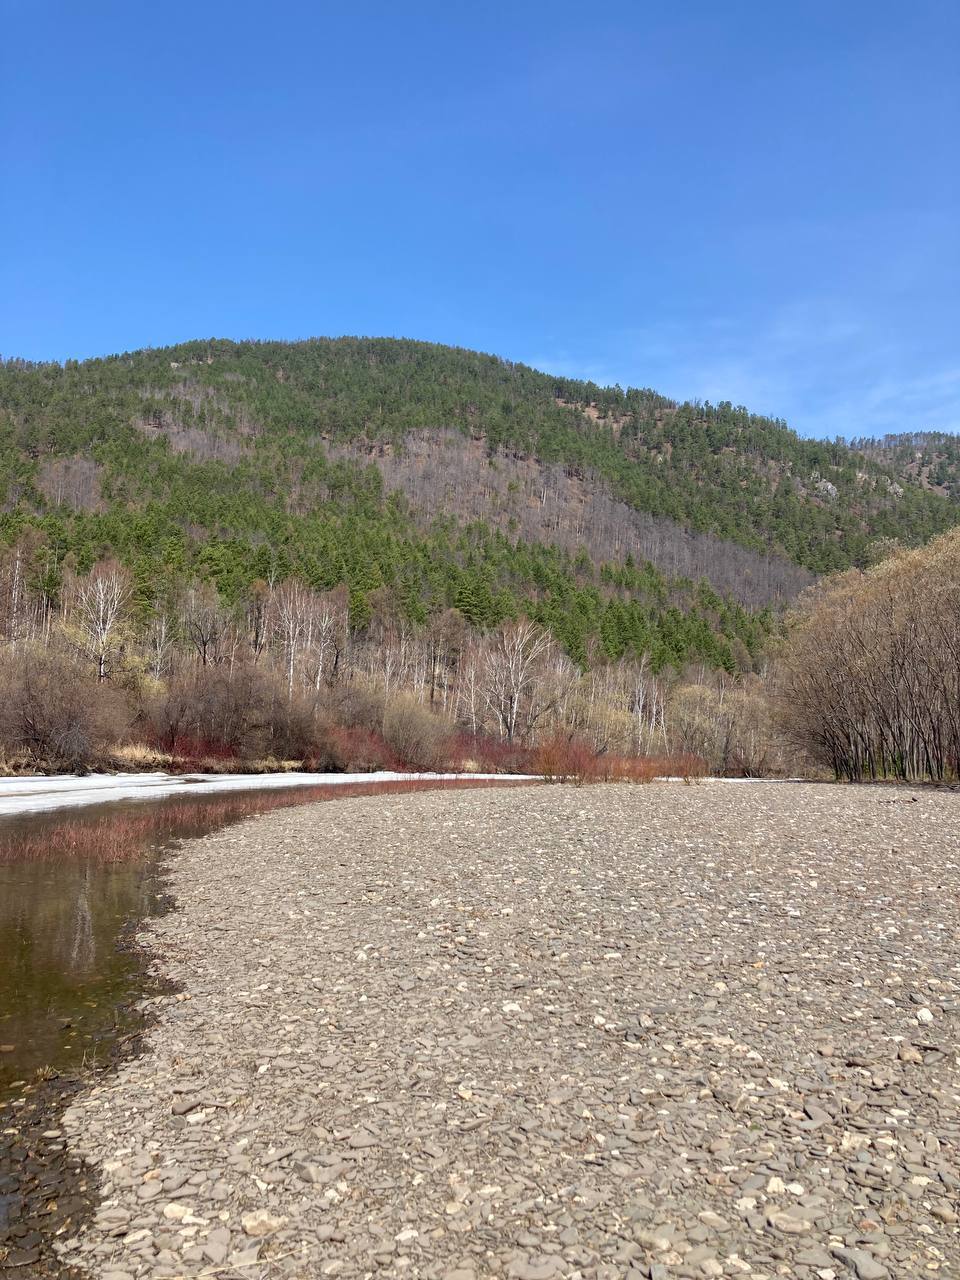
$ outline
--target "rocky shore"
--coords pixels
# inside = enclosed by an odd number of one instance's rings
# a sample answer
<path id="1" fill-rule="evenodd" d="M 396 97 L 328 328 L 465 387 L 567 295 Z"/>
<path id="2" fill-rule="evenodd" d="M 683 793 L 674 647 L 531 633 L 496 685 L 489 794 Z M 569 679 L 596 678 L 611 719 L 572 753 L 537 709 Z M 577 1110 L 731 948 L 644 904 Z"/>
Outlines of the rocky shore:
<path id="1" fill-rule="evenodd" d="M 371 797 L 281 811 L 188 843 L 173 860 L 170 887 L 178 909 L 150 923 L 144 940 L 177 993 L 157 997 L 144 1054 L 77 1096 L 62 1120 L 68 1144 L 100 1177 L 95 1218 L 60 1246 L 62 1262 L 105 1280 L 146 1277 L 419 1276 L 446 1280 L 728 1276 L 858 1280 L 960 1274 L 960 1082 L 958 1078 L 960 794 L 866 787 L 709 783 L 699 786 L 549 788 Z"/>

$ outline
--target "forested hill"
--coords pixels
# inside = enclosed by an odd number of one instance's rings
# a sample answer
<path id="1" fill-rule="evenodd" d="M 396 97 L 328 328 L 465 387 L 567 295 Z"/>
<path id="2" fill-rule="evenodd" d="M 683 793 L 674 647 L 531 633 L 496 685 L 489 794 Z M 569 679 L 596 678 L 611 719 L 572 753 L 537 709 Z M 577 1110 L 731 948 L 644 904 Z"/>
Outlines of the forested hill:
<path id="1" fill-rule="evenodd" d="M 357 621 L 369 611 L 371 594 L 386 586 L 414 620 L 451 604 L 482 626 L 521 608 L 542 617 L 579 656 L 598 635 L 608 651 L 641 646 L 643 628 L 658 628 L 666 616 L 694 620 L 711 634 L 752 644 L 753 625 L 742 611 L 792 597 L 814 574 L 868 561 L 878 539 L 916 544 L 958 521 L 954 504 L 890 456 L 800 438 L 783 424 L 728 405 L 677 404 L 649 390 L 602 388 L 469 351 L 413 341 L 345 338 L 294 343 L 201 341 L 60 366 L 9 360 L 0 365 L 0 536 L 7 545 L 34 529 L 39 571 L 55 578 L 69 560 L 81 568 L 110 553 L 134 567 L 144 608 L 162 585 L 199 577 L 211 580 L 226 599 L 239 599 L 255 579 L 298 574 L 320 590 L 346 582 Z M 720 617 L 724 608 L 743 615 L 742 625 Z"/>

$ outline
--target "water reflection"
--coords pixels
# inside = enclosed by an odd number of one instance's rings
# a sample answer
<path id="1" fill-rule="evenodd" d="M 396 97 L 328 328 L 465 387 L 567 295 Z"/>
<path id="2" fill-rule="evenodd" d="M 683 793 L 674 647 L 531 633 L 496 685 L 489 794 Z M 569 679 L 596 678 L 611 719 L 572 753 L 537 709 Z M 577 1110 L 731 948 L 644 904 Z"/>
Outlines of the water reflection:
<path id="1" fill-rule="evenodd" d="M 116 1005 L 134 997 L 137 965 L 133 956 L 117 947 L 124 925 L 140 918 L 155 907 L 158 889 L 157 855 L 136 858 L 127 862 L 104 862 L 89 854 L 75 861 L 41 860 L 0 862 L 0 1091 L 15 1080 L 29 1078 L 45 1068 L 62 1069 L 95 1052 L 100 1036 L 117 1025 Z M 30 836 L 39 835 L 35 818 L 30 823 Z"/>

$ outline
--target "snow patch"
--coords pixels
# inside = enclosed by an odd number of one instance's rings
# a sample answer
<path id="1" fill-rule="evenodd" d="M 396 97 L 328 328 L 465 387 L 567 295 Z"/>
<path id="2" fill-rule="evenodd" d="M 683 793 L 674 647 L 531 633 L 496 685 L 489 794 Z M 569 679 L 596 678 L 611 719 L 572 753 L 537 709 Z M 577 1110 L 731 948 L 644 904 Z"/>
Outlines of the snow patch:
<path id="1" fill-rule="evenodd" d="M 467 780 L 484 781 L 527 776 L 480 773 L 405 773 L 383 771 L 379 772 L 333 774 L 297 772 L 277 774 L 205 774 L 171 775 L 164 772 L 84 776 L 66 775 L 53 777 L 33 776 L 0 779 L 0 817 L 120 801 L 159 799 L 180 793 L 189 794 L 276 789 L 283 787 L 311 787 L 390 782 Z"/>

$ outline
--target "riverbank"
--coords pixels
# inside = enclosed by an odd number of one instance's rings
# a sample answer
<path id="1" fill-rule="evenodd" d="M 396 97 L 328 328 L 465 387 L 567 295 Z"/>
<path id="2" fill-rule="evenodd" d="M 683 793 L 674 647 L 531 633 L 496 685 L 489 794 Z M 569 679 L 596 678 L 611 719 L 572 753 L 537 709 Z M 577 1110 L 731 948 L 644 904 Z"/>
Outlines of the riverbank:
<path id="1" fill-rule="evenodd" d="M 97 1179 L 64 1142 L 60 1115 L 77 1092 L 108 1076 L 121 1059 L 137 1051 L 148 1011 L 141 1007 L 145 996 L 162 988 L 147 972 L 148 960 L 135 939 L 142 918 L 164 909 L 163 862 L 176 843 L 277 808 L 358 794 L 394 794 L 425 789 L 517 785 L 508 779 L 422 779 L 406 774 L 372 782 L 337 778 L 338 785 L 270 785 L 250 788 L 247 778 L 217 779 L 213 789 L 196 783 L 170 790 L 167 779 L 134 779 L 143 784 L 119 801 L 103 802 L 118 784 L 115 778 L 56 779 L 52 805 L 48 779 L 32 778 L 20 795 L 3 796 L 8 811 L 0 821 L 0 1277 L 72 1277 L 52 1251 L 51 1240 L 69 1234 L 92 1213 Z"/>
<path id="2" fill-rule="evenodd" d="M 115 1072 L 120 1062 L 143 1051 L 142 1036 L 150 1015 L 144 999 L 171 988 L 149 970 L 150 958 L 136 942 L 145 912 L 156 914 L 170 907 L 162 888 L 162 848 L 131 851 L 120 865 L 90 865 L 90 859 L 68 859 L 67 866 L 45 863 L 46 878 L 25 894 L 17 872 L 34 882 L 37 864 L 0 865 L 0 1042 L 0 1128 L 0 1279 L 81 1280 L 85 1273 L 63 1265 L 53 1246 L 90 1220 L 98 1202 L 97 1173 L 69 1146 L 61 1125 L 63 1112 L 80 1092 Z M 56 829 L 52 814 L 30 817 Z M 37 892 L 44 894 L 40 914 L 33 912 Z M 15 821 L 7 818 L 0 826 L 7 829 Z M 70 952 L 67 964 L 58 953 Z"/>
<path id="3" fill-rule="evenodd" d="M 103 1277 L 397 1275 L 433 1277 L 694 1276 L 894 1277 L 955 1272 L 960 1265 L 955 1198 L 960 1185 L 957 1038 L 960 992 L 956 971 L 960 796 L 940 793 L 757 783 L 744 787 L 551 788 L 360 799 L 273 814 L 186 844 L 171 868 L 175 912 L 148 923 L 144 938 L 179 994 L 159 997 L 145 1055 L 77 1097 L 63 1119 L 71 1149 L 100 1173 L 100 1207 L 91 1225 L 63 1245 L 62 1260 Z"/>
<path id="4" fill-rule="evenodd" d="M 101 1035 L 101 1053 L 88 1062 L 34 1078 L 15 1091 L 0 1091 L 0 1279 L 7 1280 L 85 1280 L 87 1269 L 66 1265 L 57 1254 L 56 1243 L 88 1225 L 100 1203 L 98 1173 L 68 1143 L 60 1123 L 65 1110 L 77 1096 L 116 1071 L 120 1062 L 143 1053 L 142 1036 L 149 1017 L 142 1003 L 146 991 L 170 990 L 158 981 L 138 983 L 137 1001 L 115 1006 L 113 1026 Z"/>

